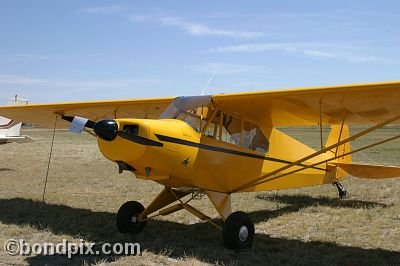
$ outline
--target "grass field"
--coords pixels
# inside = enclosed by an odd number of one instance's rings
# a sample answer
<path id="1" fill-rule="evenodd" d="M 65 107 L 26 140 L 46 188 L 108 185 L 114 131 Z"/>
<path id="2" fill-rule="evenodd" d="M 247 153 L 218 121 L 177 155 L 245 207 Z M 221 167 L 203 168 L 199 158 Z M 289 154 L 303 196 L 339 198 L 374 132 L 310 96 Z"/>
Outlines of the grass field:
<path id="1" fill-rule="evenodd" d="M 343 182 L 350 195 L 344 200 L 338 200 L 336 188 L 330 185 L 291 190 L 238 194 L 233 195 L 233 209 L 249 212 L 256 225 L 255 243 L 250 251 L 234 252 L 224 249 L 219 231 L 184 211 L 149 221 L 145 231 L 134 238 L 117 233 L 115 226 L 115 214 L 121 204 L 129 200 L 138 200 L 146 206 L 162 188 L 159 184 L 139 180 L 129 173 L 118 174 L 117 166 L 102 157 L 93 138 L 87 134 L 77 135 L 62 131 L 56 132 L 54 149 L 48 182 L 45 203 L 41 201 L 52 131 L 40 129 L 25 129 L 24 133 L 36 138 L 37 143 L 0 145 L 0 244 L 11 238 L 17 239 L 24 238 L 28 243 L 61 242 L 63 238 L 71 242 L 81 239 L 92 242 L 139 242 L 143 250 L 142 256 L 118 256 L 114 257 L 76 256 L 71 260 L 62 256 L 11 256 L 0 250 L 0 264 L 12 265 L 29 264 L 97 264 L 156 265 L 160 264 L 187 265 L 218 264 L 222 265 L 279 264 L 308 265 L 320 264 L 333 265 L 400 265 L 400 179 L 390 179 L 378 181 L 349 178 Z M 355 155 L 354 160 L 360 162 L 374 162 L 384 164 L 400 165 L 400 140 L 371 149 L 366 155 Z M 319 130 L 302 128 L 286 131 L 315 147 L 319 144 Z M 399 128 L 393 127 L 380 130 L 362 141 L 357 141 L 352 145 L 359 147 L 366 143 L 399 133 Z M 207 199 L 195 200 L 194 205 L 214 217 L 219 217 Z"/>

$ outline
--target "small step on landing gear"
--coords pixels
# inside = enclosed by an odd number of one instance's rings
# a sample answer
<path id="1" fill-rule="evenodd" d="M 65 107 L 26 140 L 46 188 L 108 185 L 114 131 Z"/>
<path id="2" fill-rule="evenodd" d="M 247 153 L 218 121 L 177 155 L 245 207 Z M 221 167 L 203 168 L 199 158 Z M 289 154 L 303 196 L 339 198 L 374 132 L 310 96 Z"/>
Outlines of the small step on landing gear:
<path id="1" fill-rule="evenodd" d="M 222 232 L 223 241 L 226 248 L 233 250 L 240 250 L 247 249 L 251 248 L 254 238 L 255 231 L 254 224 L 250 218 L 249 215 L 241 211 L 237 211 L 229 215 L 224 224 Z"/>
<path id="2" fill-rule="evenodd" d="M 346 197 L 347 193 L 347 192 L 343 185 L 338 181 L 332 183 L 338 190 L 339 198 L 341 199 L 345 197 Z"/>

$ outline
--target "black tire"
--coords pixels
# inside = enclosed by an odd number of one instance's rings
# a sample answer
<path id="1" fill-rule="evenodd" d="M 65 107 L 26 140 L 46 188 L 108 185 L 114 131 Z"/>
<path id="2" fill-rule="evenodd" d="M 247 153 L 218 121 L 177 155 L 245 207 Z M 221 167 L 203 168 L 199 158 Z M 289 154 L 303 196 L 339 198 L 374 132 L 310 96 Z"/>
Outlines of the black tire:
<path id="1" fill-rule="evenodd" d="M 229 215 L 225 222 L 223 227 L 222 234 L 224 245 L 227 249 L 236 250 L 240 250 L 247 249 L 251 248 L 254 238 L 255 231 L 254 224 L 250 218 L 249 215 L 243 212 L 238 211 Z"/>
<path id="2" fill-rule="evenodd" d="M 147 220 L 138 222 L 136 218 L 140 215 L 139 214 L 143 212 L 145 208 L 142 204 L 136 201 L 128 201 L 122 205 L 119 209 L 116 217 L 116 221 L 117 227 L 120 233 L 141 233 L 146 225 Z"/>

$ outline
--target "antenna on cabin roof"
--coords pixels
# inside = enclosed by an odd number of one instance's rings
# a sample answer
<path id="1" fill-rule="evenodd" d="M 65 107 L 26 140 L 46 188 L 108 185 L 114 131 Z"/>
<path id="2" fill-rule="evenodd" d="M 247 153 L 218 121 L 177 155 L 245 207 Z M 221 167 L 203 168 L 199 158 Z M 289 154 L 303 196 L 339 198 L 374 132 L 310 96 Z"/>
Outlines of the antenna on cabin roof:
<path id="1" fill-rule="evenodd" d="M 254 89 L 255 74 L 255 71 L 253 71 L 252 79 L 251 82 L 251 86 L 250 90 L 253 91 Z"/>
<path id="2" fill-rule="evenodd" d="M 207 90 L 209 85 L 213 79 L 218 69 L 219 68 L 216 68 L 208 81 L 206 85 L 203 89 L 200 95 L 204 95 L 206 91 Z"/>

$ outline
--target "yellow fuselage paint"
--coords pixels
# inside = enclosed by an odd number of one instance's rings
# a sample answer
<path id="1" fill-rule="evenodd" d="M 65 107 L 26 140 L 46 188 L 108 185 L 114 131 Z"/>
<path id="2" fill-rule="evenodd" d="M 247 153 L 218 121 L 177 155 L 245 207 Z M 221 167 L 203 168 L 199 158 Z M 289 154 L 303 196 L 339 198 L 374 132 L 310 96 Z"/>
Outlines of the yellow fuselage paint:
<path id="1" fill-rule="evenodd" d="M 135 174 L 138 178 L 152 180 L 164 185 L 174 187 L 190 187 L 222 192 L 229 192 L 246 183 L 315 152 L 316 151 L 274 128 L 264 128 L 263 130 L 270 143 L 268 154 L 263 154 L 205 136 L 197 132 L 189 125 L 181 120 L 169 119 L 158 120 L 142 119 L 116 119 L 120 130 L 126 125 L 139 125 L 139 136 L 163 143 L 163 147 L 142 145 L 122 138 L 118 136 L 112 141 L 106 141 L 98 138 L 99 149 L 105 157 L 112 161 L 121 161 L 133 167 Z M 310 168 L 243 190 L 244 191 L 259 191 L 318 185 L 333 182 L 342 177 L 337 175 L 335 168 L 329 167 L 325 164 L 316 165 L 318 169 Z M 308 161 L 303 164 L 310 164 L 324 160 L 330 154 L 323 154 Z M 301 166 L 296 166 L 281 173 L 292 171 Z"/>

